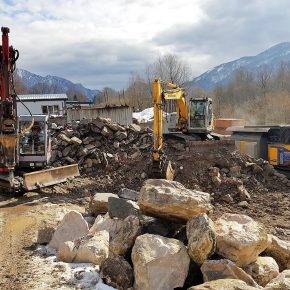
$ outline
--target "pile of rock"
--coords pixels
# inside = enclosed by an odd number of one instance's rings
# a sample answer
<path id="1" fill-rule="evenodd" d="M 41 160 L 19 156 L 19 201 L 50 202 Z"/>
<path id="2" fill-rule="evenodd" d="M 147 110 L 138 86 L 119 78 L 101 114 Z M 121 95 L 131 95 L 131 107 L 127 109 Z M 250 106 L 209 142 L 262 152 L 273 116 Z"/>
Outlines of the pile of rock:
<path id="1" fill-rule="evenodd" d="M 248 156 L 241 156 L 236 152 L 232 152 L 232 155 L 239 155 L 235 157 L 239 160 L 239 165 L 227 162 L 223 162 L 223 165 L 217 162 L 216 166 L 208 167 L 208 173 L 209 179 L 207 183 L 207 187 L 209 191 L 214 193 L 213 197 L 218 200 L 222 200 L 228 203 L 235 201 L 239 203 L 243 207 L 247 207 L 248 203 L 251 199 L 251 194 L 249 193 L 253 190 L 257 193 L 262 192 L 266 192 L 270 189 L 274 190 L 280 188 L 287 189 L 290 185 L 289 181 L 285 175 L 277 172 L 272 165 L 270 165 L 268 161 L 261 159 L 256 160 Z"/>
<path id="2" fill-rule="evenodd" d="M 102 168 L 106 167 L 111 163 L 115 161 L 120 162 L 129 159 L 135 159 L 141 156 L 141 152 L 147 150 L 152 145 L 152 136 L 150 128 L 141 129 L 140 125 L 132 124 L 126 127 L 113 122 L 109 119 L 101 118 L 97 118 L 91 121 L 84 120 L 70 124 L 66 129 L 55 129 L 52 135 L 52 153 L 51 164 L 56 167 L 69 164 L 78 163 L 81 171 L 88 172 L 92 172 L 94 168 Z"/>
<path id="3" fill-rule="evenodd" d="M 274 236 L 267 234 L 265 227 L 246 215 L 231 214 L 226 213 L 214 222 L 209 217 L 213 209 L 210 194 L 200 191 L 187 189 L 180 183 L 173 181 L 148 179 L 139 192 L 126 189 L 121 190 L 117 195 L 105 193 L 97 193 L 93 196 L 88 210 L 91 216 L 96 216 L 93 225 L 89 226 L 87 222 L 88 218 L 74 211 L 67 214 L 56 229 L 48 245 L 56 249 L 58 259 L 67 262 L 89 262 L 99 265 L 101 276 L 107 284 L 121 290 L 133 287 L 138 290 L 174 289 L 179 287 L 183 289 L 263 289 L 290 289 L 290 242 L 283 241 Z"/>

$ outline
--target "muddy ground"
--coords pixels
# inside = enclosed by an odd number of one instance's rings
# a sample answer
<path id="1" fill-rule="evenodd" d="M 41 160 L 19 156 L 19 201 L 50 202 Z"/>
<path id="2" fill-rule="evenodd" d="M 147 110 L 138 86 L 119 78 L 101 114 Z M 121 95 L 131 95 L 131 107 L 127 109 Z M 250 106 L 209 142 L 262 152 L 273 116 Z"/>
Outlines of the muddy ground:
<path id="1" fill-rule="evenodd" d="M 46 273 L 46 261 L 34 255 L 36 237 L 39 226 L 44 222 L 59 220 L 71 209 L 75 209 L 84 212 L 83 206 L 76 204 L 74 200 L 61 197 L 53 197 L 36 193 L 29 193 L 24 196 L 19 198 L 10 198 L 6 196 L 1 196 L 0 207 L 0 235 L 1 239 L 0 244 L 0 290 L 39 289 L 73 289 L 71 288 L 59 288 L 60 282 L 59 277 L 51 275 L 52 269 Z M 43 273 L 41 273 L 40 269 L 43 269 Z"/>
<path id="2" fill-rule="evenodd" d="M 61 275 L 63 265 L 53 266 L 50 260 L 44 259 L 35 255 L 37 230 L 43 221 L 52 221 L 59 220 L 68 210 L 75 209 L 83 213 L 88 205 L 90 196 L 97 192 L 118 192 L 120 188 L 125 187 L 136 190 L 140 189 L 146 178 L 143 173 L 148 173 L 147 171 L 151 157 L 150 152 L 145 152 L 136 159 L 110 164 L 107 168 L 99 169 L 89 175 L 80 177 L 63 184 L 32 193 L 27 193 L 23 197 L 15 198 L 3 195 L 0 196 L 0 231 L 1 235 L 0 260 L 0 289 L 76 289 L 72 286 Z M 170 159 L 174 161 L 177 171 L 176 180 L 193 189 L 199 188 L 212 194 L 213 199 L 214 211 L 211 216 L 214 220 L 226 212 L 246 214 L 263 223 L 270 232 L 283 239 L 290 240 L 290 193 L 289 186 L 276 180 L 264 178 L 262 174 L 251 177 L 245 186 L 252 197 L 246 208 L 239 206 L 236 197 L 236 187 L 229 183 L 225 183 L 220 187 L 215 187 L 212 183 L 208 173 L 209 167 L 214 166 L 222 160 L 227 160 L 231 166 L 245 163 L 244 159 L 227 148 L 191 150 L 177 150 L 168 146 L 167 153 Z M 233 202 L 226 202 L 222 200 L 221 195 L 229 192 L 233 197 Z"/>

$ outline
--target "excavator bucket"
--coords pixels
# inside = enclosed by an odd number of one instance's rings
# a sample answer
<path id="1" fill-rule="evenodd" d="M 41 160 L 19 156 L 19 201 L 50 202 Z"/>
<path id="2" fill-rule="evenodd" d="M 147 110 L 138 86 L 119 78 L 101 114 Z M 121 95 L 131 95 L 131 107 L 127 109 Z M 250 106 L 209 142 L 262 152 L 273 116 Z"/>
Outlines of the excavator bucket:
<path id="1" fill-rule="evenodd" d="M 173 180 L 175 175 L 175 172 L 172 165 L 170 161 L 166 160 L 160 160 L 156 161 L 153 161 L 153 163 L 149 174 L 151 178 L 162 179 Z"/>
<path id="2" fill-rule="evenodd" d="M 74 164 L 70 165 L 59 167 L 44 170 L 27 173 L 23 175 L 23 185 L 25 190 L 32 190 L 56 184 L 67 181 L 68 178 L 72 178 L 80 175 L 79 171 L 78 164 Z"/>

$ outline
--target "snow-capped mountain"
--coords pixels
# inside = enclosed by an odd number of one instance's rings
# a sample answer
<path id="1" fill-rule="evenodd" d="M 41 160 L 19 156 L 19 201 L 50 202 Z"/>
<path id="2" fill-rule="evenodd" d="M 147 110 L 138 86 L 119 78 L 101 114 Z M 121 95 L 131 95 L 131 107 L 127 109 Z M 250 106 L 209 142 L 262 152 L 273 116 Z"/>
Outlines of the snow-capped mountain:
<path id="1" fill-rule="evenodd" d="M 45 84 L 43 85 L 51 86 L 51 87 L 54 91 L 49 93 L 66 93 L 69 91 L 77 91 L 81 92 L 85 95 L 91 100 L 93 99 L 95 95 L 99 93 L 99 91 L 97 90 L 92 90 L 84 87 L 82 84 L 78 83 L 76 84 L 66 79 L 56 76 L 46 75 L 48 76 L 43 77 L 39 75 L 35 74 L 23 69 L 18 69 L 17 68 L 16 73 L 20 78 L 23 82 L 26 87 L 31 88 L 40 84 L 41 85 Z"/>
<path id="2" fill-rule="evenodd" d="M 274 71 L 278 68 L 281 62 L 290 63 L 290 42 L 285 42 L 276 45 L 254 56 L 243 57 L 239 59 L 226 63 L 219 65 L 197 77 L 192 80 L 191 85 L 194 87 L 199 87 L 205 89 L 211 89 L 217 86 L 225 85 L 232 79 L 234 71 L 239 68 L 243 68 L 251 72 L 255 72 L 262 66 L 266 65 Z"/>

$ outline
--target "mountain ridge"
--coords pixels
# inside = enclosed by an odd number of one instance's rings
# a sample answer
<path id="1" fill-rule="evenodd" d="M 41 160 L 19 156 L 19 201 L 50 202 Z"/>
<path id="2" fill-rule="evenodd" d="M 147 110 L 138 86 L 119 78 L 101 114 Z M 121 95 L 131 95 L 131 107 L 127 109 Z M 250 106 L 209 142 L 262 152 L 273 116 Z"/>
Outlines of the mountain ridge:
<path id="1" fill-rule="evenodd" d="M 235 71 L 240 68 L 253 72 L 257 70 L 260 66 L 266 65 L 270 67 L 271 69 L 276 70 L 282 62 L 290 62 L 290 42 L 282 42 L 271 47 L 253 56 L 245 56 L 238 59 L 221 64 L 205 72 L 192 80 L 189 84 L 193 87 L 197 87 L 202 88 L 207 90 L 212 89 L 217 86 L 223 86 L 229 83 L 233 76 Z"/>
<path id="2" fill-rule="evenodd" d="M 85 87 L 80 83 L 74 83 L 71 81 L 61 77 L 50 75 L 44 77 L 36 74 L 24 69 L 18 68 L 17 67 L 16 72 L 17 76 L 19 77 L 27 88 L 31 89 L 35 86 L 42 85 L 48 85 L 54 93 L 67 93 L 70 91 L 78 91 L 82 93 L 87 96 L 89 100 L 93 100 L 94 98 L 100 91 L 96 89 L 95 90 L 89 89 Z"/>

